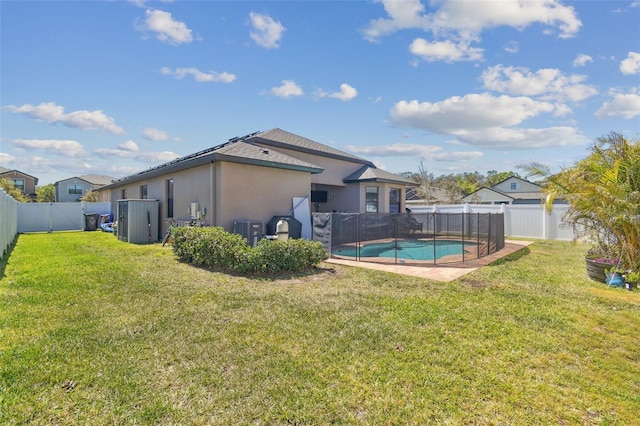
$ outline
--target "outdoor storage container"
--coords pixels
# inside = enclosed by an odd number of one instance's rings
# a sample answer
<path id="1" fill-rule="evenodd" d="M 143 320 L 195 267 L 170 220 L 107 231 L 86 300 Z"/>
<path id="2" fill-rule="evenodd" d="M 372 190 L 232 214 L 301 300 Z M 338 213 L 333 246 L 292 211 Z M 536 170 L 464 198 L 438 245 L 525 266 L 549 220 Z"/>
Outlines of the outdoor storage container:
<path id="1" fill-rule="evenodd" d="M 234 221 L 233 228 L 233 233 L 237 234 L 242 235 L 250 246 L 255 247 L 257 243 L 263 236 L 263 226 L 262 222 L 257 221 L 245 220 L 241 220 L 237 221 Z"/>
<path id="2" fill-rule="evenodd" d="M 159 204 L 158 200 L 141 199 L 129 199 L 125 200 L 118 200 L 117 225 L 117 239 L 131 243 L 151 243 L 159 240 Z"/>
<path id="3" fill-rule="evenodd" d="M 84 230 L 87 231 L 96 231 L 97 229 L 98 224 L 99 214 L 84 214 L 85 222 Z"/>

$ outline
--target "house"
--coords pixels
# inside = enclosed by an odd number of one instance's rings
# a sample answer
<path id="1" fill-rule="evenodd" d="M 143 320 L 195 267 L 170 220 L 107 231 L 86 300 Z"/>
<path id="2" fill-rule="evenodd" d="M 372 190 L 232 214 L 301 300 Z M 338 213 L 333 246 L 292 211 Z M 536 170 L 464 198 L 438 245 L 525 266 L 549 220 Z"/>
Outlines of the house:
<path id="1" fill-rule="evenodd" d="M 293 197 L 309 197 L 309 209 L 318 212 L 405 212 L 405 187 L 416 185 L 412 181 L 379 169 L 370 161 L 300 136 L 277 128 L 234 138 L 224 143 L 123 178 L 98 189 L 100 201 L 112 201 L 112 212 L 117 212 L 117 199 L 155 199 L 159 201 L 161 227 L 166 230 L 168 220 L 186 220 L 197 217 L 212 225 L 220 226 L 231 232 L 235 221 L 255 221 L 267 223 L 275 216 L 291 214 Z"/>
<path id="2" fill-rule="evenodd" d="M 36 197 L 36 187 L 38 183 L 38 178 L 25 173 L 18 170 L 11 170 L 0 166 L 0 179 L 7 179 L 13 182 L 16 188 L 23 192 L 24 194 L 33 199 L 37 198 Z"/>
<path id="3" fill-rule="evenodd" d="M 462 203 L 485 204 L 539 204 L 543 202 L 546 197 L 541 186 L 535 183 L 513 176 L 512 176 L 489 188 L 483 187 L 472 193 L 462 198 Z M 556 202 L 562 202 L 560 199 Z"/>
<path id="4" fill-rule="evenodd" d="M 113 177 L 104 175 L 90 174 L 74 177 L 54 182 L 55 193 L 55 198 L 56 202 L 72 202 L 79 201 L 82 197 L 85 194 L 100 187 L 110 184 L 114 179 Z"/>

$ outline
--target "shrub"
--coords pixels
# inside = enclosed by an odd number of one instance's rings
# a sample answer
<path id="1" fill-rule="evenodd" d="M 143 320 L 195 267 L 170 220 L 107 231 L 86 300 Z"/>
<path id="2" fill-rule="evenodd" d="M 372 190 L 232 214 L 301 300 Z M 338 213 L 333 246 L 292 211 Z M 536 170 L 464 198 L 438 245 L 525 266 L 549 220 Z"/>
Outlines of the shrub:
<path id="1" fill-rule="evenodd" d="M 191 264 L 242 273 L 273 273 L 285 271 L 294 272 L 306 269 L 316 265 L 329 257 L 321 243 L 298 239 L 291 239 L 287 241 L 277 241 L 261 240 L 256 248 L 249 247 L 242 236 L 227 232 L 221 227 L 186 227 L 175 229 L 173 237 L 173 250 L 180 260 Z"/>
<path id="2" fill-rule="evenodd" d="M 234 270 L 238 262 L 245 262 L 248 255 L 249 248 L 242 237 L 240 235 L 228 233 L 222 227 L 182 227 L 174 229 L 173 242 L 173 249 L 178 258 L 184 262 L 200 266 L 205 266 L 223 269 Z"/>

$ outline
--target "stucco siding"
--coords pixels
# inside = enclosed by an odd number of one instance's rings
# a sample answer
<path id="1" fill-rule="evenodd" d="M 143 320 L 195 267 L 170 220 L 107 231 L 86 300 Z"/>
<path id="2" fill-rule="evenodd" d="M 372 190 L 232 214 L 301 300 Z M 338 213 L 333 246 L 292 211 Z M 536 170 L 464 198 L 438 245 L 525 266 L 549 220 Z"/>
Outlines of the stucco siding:
<path id="1" fill-rule="evenodd" d="M 286 215 L 292 208 L 292 196 L 309 196 L 311 185 L 309 173 L 267 167 L 249 166 L 236 163 L 220 162 L 217 166 L 216 175 L 218 179 L 216 183 L 217 200 L 216 213 L 216 223 L 230 232 L 233 228 L 233 222 L 239 220 L 254 220 L 266 223 L 275 215 Z"/>
<path id="2" fill-rule="evenodd" d="M 269 149 L 275 149 L 280 152 L 321 167 L 325 170 L 321 173 L 311 175 L 311 183 L 328 185 L 345 186 L 343 179 L 361 168 L 365 164 L 345 161 L 297 151 L 280 148 L 273 148 L 269 147 Z"/>

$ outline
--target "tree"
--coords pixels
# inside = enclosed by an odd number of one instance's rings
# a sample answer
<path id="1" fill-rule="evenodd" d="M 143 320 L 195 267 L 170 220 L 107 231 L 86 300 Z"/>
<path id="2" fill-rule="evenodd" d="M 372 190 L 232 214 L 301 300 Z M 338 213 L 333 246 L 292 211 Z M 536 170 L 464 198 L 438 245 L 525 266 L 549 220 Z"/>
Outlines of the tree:
<path id="1" fill-rule="evenodd" d="M 14 182 L 8 179 L 0 179 L 0 186 L 6 193 L 17 201 L 22 202 L 29 202 L 30 200 L 23 192 L 16 188 Z"/>
<path id="2" fill-rule="evenodd" d="M 91 202 L 97 202 L 98 200 L 98 192 L 94 191 L 90 191 L 86 193 L 80 198 L 80 201 Z"/>
<path id="3" fill-rule="evenodd" d="M 50 184 L 43 186 L 36 189 L 37 198 L 37 202 L 43 203 L 48 202 L 55 202 L 55 188 L 53 184 Z"/>
<path id="4" fill-rule="evenodd" d="M 550 211 L 554 199 L 561 197 L 569 203 L 570 208 L 565 219 L 571 224 L 589 231 L 597 238 L 611 241 L 623 258 L 628 267 L 636 271 L 640 270 L 640 142 L 630 141 L 620 134 L 613 132 L 597 139 L 590 150 L 591 154 L 571 167 L 554 174 L 544 165 L 533 162 L 527 166 L 520 166 L 531 174 L 545 177 L 548 181 L 546 206 Z"/>

